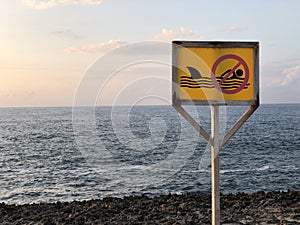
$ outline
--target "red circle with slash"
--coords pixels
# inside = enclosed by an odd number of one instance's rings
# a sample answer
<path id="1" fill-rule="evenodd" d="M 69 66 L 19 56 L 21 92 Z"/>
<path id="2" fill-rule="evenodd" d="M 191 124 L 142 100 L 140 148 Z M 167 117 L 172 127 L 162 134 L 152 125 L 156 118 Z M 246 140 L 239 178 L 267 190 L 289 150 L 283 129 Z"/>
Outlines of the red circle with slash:
<path id="1" fill-rule="evenodd" d="M 220 91 L 226 94 L 234 94 L 239 92 L 246 86 L 249 79 L 249 69 L 247 63 L 239 56 L 232 54 L 226 54 L 228 55 L 224 55 L 218 58 L 213 65 L 211 75 L 212 80 L 216 88 Z M 241 65 L 244 67 L 245 71 L 245 78 L 243 82 L 238 88 L 231 90 L 224 89 L 221 87 L 222 83 Z M 228 59 L 233 59 L 237 61 L 237 64 L 226 74 L 222 80 L 218 82 L 216 79 L 215 73 L 217 68 L 220 63 Z"/>

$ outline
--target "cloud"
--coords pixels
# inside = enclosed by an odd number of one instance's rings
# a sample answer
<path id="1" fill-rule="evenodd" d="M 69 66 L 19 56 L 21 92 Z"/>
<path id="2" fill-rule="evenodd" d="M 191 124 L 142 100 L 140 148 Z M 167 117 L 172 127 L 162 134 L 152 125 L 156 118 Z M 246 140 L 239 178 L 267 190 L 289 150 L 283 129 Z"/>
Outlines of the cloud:
<path id="1" fill-rule="evenodd" d="M 176 31 L 166 29 L 162 29 L 162 32 L 158 35 L 156 35 L 151 39 L 158 42 L 154 43 L 150 41 L 143 42 L 140 47 L 137 45 L 131 49 L 126 49 L 122 53 L 133 54 L 141 54 L 142 51 L 145 54 L 158 54 L 157 48 L 162 46 L 162 42 L 164 43 L 162 47 L 163 48 L 159 53 L 162 54 L 169 53 L 169 49 L 165 46 L 165 42 L 169 42 L 174 39 L 179 39 L 183 40 L 190 39 L 203 39 L 203 37 L 197 35 L 191 30 L 187 30 L 182 27 L 178 31 L 174 32 Z M 105 53 L 109 51 L 122 45 L 127 44 L 127 42 L 119 40 L 108 40 L 110 41 L 100 43 L 90 44 L 84 46 L 78 47 L 68 47 L 64 49 L 65 52 L 72 53 L 94 53 L 98 54 L 101 53 Z M 71 36 L 73 33 L 69 30 L 60 30 L 52 32 L 52 34 L 59 35 Z M 145 47 L 149 45 L 149 48 Z"/>
<path id="2" fill-rule="evenodd" d="M 225 29 L 224 31 L 225 33 L 229 33 L 240 32 L 245 30 L 249 28 L 248 27 L 244 25 L 239 25 L 237 26 L 231 26 Z"/>
<path id="3" fill-rule="evenodd" d="M 286 86 L 292 82 L 293 82 L 298 78 L 300 78 L 300 65 L 296 65 L 298 66 L 291 67 L 284 70 L 283 73 L 285 76 L 285 78 L 281 80 L 280 85 L 282 86 Z"/>
<path id="4" fill-rule="evenodd" d="M 91 4 L 96 5 L 101 3 L 103 1 L 101 0 L 21 0 L 23 4 L 32 8 L 37 9 L 45 9 L 54 7 L 60 5 L 67 5 L 84 4 Z"/>
<path id="5" fill-rule="evenodd" d="M 91 44 L 79 47 L 69 47 L 65 49 L 66 52 L 73 53 L 97 53 L 97 54 L 101 53 L 105 53 L 115 48 L 119 47 L 124 44 L 126 44 L 126 42 L 119 40 L 110 40 L 108 41 L 95 44 Z"/>
<path id="6" fill-rule="evenodd" d="M 70 39 L 77 40 L 82 38 L 80 36 L 76 34 L 72 31 L 68 29 L 64 29 L 66 30 L 56 30 L 51 32 L 51 34 L 56 36 L 59 37 L 64 37 Z"/>
<path id="7" fill-rule="evenodd" d="M 178 30 L 180 31 L 174 31 L 170 29 L 169 30 L 164 28 L 159 35 L 154 36 L 153 39 L 155 40 L 166 41 L 170 41 L 176 39 L 186 40 L 187 39 L 204 39 L 202 38 L 204 37 L 198 36 L 191 30 L 187 30 L 183 27 L 182 27 Z"/>

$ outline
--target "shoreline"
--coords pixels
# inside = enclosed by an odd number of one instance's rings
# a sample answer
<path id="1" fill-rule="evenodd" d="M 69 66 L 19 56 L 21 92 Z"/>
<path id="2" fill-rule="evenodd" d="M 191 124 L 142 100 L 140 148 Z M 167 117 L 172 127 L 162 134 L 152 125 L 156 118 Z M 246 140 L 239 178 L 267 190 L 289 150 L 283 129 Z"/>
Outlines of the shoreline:
<path id="1" fill-rule="evenodd" d="M 181 195 L 165 195 L 158 197 L 136 196 L 127 196 L 122 198 L 108 197 L 103 199 L 99 199 L 84 201 L 61 202 L 51 203 L 39 203 L 19 205 L 11 205 L 0 202 L 0 224 L 211 224 L 211 196 L 207 194 L 193 193 L 188 193 Z M 300 224 L 300 191 L 281 191 L 263 192 L 262 191 L 249 194 L 242 193 L 230 194 L 221 194 L 221 223 L 224 224 L 293 224 L 293 225 Z"/>

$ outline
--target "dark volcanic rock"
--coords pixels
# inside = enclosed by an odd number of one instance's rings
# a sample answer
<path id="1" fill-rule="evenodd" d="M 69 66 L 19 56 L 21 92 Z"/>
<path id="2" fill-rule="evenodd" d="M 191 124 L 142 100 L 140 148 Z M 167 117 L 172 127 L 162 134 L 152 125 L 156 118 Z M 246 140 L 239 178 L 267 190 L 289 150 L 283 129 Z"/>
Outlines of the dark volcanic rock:
<path id="1" fill-rule="evenodd" d="M 105 198 L 102 200 L 78 201 L 70 202 L 58 202 L 54 204 L 49 204 L 45 203 L 39 204 L 13 205 L 0 204 L 0 224 L 107 224 L 194 224 L 211 224 L 211 200 L 209 195 L 192 193 L 181 195 L 168 195 L 159 197 L 151 198 L 144 196 L 117 198 Z M 244 193 L 221 195 L 221 224 L 280 224 L 284 225 L 291 224 L 300 224 L 300 191 L 289 191 L 287 192 L 271 192 L 267 193 L 261 192 L 254 193 L 249 195 Z"/>

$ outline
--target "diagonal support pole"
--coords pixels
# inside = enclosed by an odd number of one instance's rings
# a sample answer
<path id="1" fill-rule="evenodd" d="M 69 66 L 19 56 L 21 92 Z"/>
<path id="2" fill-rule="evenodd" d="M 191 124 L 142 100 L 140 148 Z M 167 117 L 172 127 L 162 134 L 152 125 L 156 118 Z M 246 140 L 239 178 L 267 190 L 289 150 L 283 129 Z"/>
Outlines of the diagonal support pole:
<path id="1" fill-rule="evenodd" d="M 237 121 L 227 132 L 223 139 L 223 140 L 220 145 L 220 148 L 222 148 L 228 141 L 239 129 L 247 120 L 254 112 L 258 107 L 259 105 L 257 104 L 255 105 L 251 105 L 249 108 Z"/>
<path id="2" fill-rule="evenodd" d="M 173 106 L 176 110 L 178 112 L 192 125 L 199 134 L 200 135 L 211 145 L 213 144 L 212 141 L 212 140 L 209 134 L 195 121 L 193 117 L 189 115 L 189 114 L 181 105 L 177 104 L 173 104 Z"/>

